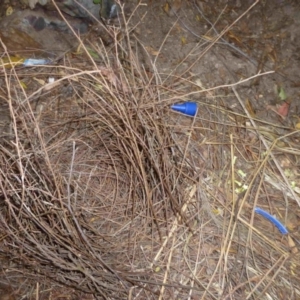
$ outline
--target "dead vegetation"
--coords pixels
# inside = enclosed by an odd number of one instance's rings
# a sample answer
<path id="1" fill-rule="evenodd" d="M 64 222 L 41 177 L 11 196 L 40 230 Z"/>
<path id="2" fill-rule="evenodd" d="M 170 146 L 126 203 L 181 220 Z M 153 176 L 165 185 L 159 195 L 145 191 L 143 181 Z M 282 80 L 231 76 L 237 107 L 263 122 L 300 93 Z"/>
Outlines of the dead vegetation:
<path id="1" fill-rule="evenodd" d="M 68 55 L 56 65 L 28 68 L 1 68 L 1 103 L 10 117 L 10 123 L 2 137 L 0 155 L 1 225 L 1 280 L 8 299 L 59 299 L 65 297 L 74 299 L 299 299 L 299 283 L 298 223 L 299 199 L 284 169 L 283 161 L 291 171 L 293 165 L 298 163 L 299 149 L 294 145 L 298 135 L 297 131 L 270 141 L 262 128 L 276 126 L 251 118 L 238 93 L 238 84 L 210 90 L 200 86 L 192 76 L 163 75 L 158 72 L 154 63 L 147 70 L 139 62 L 139 57 L 132 45 L 134 41 L 129 29 L 121 38 L 117 29 L 110 28 L 112 36 L 118 37 L 109 50 L 100 43 L 82 44 L 77 53 Z M 197 99 L 199 110 L 195 119 L 182 116 L 170 110 L 171 104 L 192 98 Z M 288 227 L 290 234 L 283 236 L 268 222 L 252 211 L 257 205 L 277 215 Z M 227 109 L 224 92 L 233 89 L 239 109 L 235 111 Z M 289 141 L 288 148 L 279 143 L 283 138 Z M 47 81 L 50 76 L 56 79 L 53 83 Z"/>

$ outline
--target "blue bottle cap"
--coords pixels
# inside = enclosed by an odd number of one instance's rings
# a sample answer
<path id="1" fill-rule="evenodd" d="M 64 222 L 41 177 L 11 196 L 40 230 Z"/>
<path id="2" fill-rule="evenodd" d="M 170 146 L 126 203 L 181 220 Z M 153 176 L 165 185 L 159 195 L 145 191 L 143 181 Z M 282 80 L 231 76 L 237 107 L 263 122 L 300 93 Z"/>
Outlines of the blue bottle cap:
<path id="1" fill-rule="evenodd" d="M 195 116 L 197 112 L 197 103 L 195 102 L 184 102 L 186 103 L 179 104 L 175 104 L 170 107 L 174 110 L 182 113 L 189 116 Z"/>

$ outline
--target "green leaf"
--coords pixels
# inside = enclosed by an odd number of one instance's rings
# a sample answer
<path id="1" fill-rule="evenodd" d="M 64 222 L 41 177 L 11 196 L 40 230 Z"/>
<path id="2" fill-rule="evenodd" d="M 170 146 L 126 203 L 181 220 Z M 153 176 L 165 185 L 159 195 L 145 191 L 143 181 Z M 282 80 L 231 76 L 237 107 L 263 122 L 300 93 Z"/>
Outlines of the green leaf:
<path id="1" fill-rule="evenodd" d="M 91 57 L 95 59 L 99 59 L 99 56 L 97 52 L 88 47 L 87 48 L 86 46 L 87 50 L 91 56 Z"/>
<path id="2" fill-rule="evenodd" d="M 278 93 L 279 98 L 283 101 L 287 99 L 286 93 L 285 92 L 283 88 L 281 86 L 279 89 L 279 95 Z"/>
<path id="3" fill-rule="evenodd" d="M 101 4 L 101 0 L 93 0 L 93 3 L 96 4 Z"/>

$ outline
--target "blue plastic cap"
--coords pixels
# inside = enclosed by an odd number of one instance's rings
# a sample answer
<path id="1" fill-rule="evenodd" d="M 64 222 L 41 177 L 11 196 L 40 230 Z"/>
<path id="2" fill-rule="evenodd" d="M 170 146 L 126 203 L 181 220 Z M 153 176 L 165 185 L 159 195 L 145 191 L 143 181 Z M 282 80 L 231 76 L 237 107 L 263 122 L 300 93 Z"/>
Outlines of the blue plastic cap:
<path id="1" fill-rule="evenodd" d="M 170 107 L 174 110 L 182 113 L 189 116 L 195 116 L 197 112 L 197 103 L 195 102 L 184 102 L 186 103 L 179 104 L 175 104 Z"/>

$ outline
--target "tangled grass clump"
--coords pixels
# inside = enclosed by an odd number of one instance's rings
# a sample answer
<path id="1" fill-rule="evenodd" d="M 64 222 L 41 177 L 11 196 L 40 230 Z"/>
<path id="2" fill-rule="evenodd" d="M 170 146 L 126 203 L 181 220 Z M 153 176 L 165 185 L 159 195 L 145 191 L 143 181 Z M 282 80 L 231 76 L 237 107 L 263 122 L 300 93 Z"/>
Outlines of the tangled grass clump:
<path id="1" fill-rule="evenodd" d="M 48 84 L 29 96 L 19 87 L 17 93 L 8 99 L 9 112 L 12 119 L 12 135 L 1 150 L 1 183 L 2 199 L 1 226 L 6 233 L 5 240 L 12 258 L 23 258 L 22 264 L 30 268 L 34 267 L 41 274 L 87 293 L 93 293 L 103 297 L 123 298 L 132 286 L 143 287 L 153 271 L 150 267 L 150 253 L 159 248 L 169 231 L 173 217 L 177 215 L 187 225 L 190 219 L 181 207 L 187 202 L 186 191 L 191 183 L 190 174 L 181 172 L 178 163 L 184 162 L 184 155 L 174 157 L 176 144 L 167 125 L 169 104 L 160 100 L 160 87 L 154 83 L 155 75 L 151 78 L 139 68 L 134 56 L 128 70 L 116 59 L 113 67 L 106 57 L 107 64 L 91 71 L 78 69 L 73 66 L 61 65 L 57 67 L 66 74 L 52 84 Z M 19 81 L 18 73 L 14 70 L 11 74 L 5 73 L 6 85 L 10 88 L 10 75 Z M 58 71 L 49 66 L 49 75 L 56 76 Z"/>

